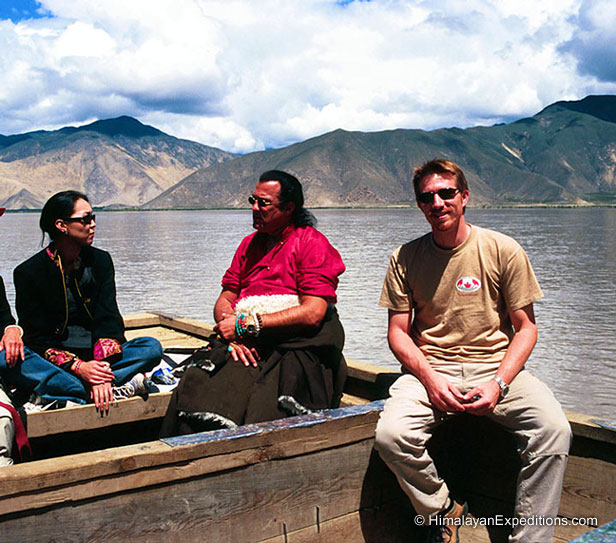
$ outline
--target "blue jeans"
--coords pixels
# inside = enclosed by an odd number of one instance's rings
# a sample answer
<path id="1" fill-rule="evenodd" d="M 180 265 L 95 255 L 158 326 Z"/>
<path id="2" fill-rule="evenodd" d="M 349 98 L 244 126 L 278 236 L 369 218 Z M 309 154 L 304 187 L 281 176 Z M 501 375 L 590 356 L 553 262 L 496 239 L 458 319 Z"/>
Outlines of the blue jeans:
<path id="1" fill-rule="evenodd" d="M 32 390 L 46 402 L 54 400 L 63 401 L 69 400 L 77 403 L 84 404 L 89 400 L 89 391 L 78 377 L 46 360 L 26 347 L 25 352 L 25 360 L 11 368 L 7 368 L 4 350 L 0 354 L 0 375 L 8 382 L 22 389 Z M 149 371 L 159 362 L 162 355 L 162 348 L 158 340 L 150 337 L 139 337 L 122 344 L 123 353 L 122 358 L 112 363 L 111 368 L 115 376 L 114 385 L 120 385 L 128 381 L 137 373 Z"/>

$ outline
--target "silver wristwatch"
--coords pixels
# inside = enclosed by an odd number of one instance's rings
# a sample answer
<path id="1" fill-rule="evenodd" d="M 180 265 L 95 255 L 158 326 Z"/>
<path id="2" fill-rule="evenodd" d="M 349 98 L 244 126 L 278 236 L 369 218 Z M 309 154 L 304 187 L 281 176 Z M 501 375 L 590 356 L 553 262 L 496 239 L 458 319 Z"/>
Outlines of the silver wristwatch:
<path id="1" fill-rule="evenodd" d="M 494 379 L 499 386 L 500 390 L 500 396 L 499 394 L 500 399 L 504 398 L 507 394 L 509 390 L 509 385 L 504 382 L 499 376 L 495 376 Z"/>

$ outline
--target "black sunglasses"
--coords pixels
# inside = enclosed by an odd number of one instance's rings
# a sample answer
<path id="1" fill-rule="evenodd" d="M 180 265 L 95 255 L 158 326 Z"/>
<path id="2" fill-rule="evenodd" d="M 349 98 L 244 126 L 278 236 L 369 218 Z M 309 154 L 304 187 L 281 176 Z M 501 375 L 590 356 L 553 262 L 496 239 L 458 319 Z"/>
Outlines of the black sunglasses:
<path id="1" fill-rule="evenodd" d="M 452 200 L 459 191 L 460 193 L 460 189 L 456 188 L 444 188 L 437 191 L 431 192 L 431 191 L 420 193 L 417 197 L 417 199 L 420 203 L 427 204 L 433 203 L 435 195 L 438 195 L 440 199 L 445 200 Z"/>
<path id="2" fill-rule="evenodd" d="M 251 206 L 257 203 L 260 208 L 269 206 L 273 204 L 273 201 L 266 199 L 258 197 L 253 196 L 249 196 L 248 201 Z"/>
<path id="3" fill-rule="evenodd" d="M 85 226 L 91 224 L 94 220 L 95 222 L 95 214 L 91 213 L 89 213 L 85 215 L 80 217 L 71 217 L 63 220 L 66 222 L 79 222 L 83 225 Z"/>

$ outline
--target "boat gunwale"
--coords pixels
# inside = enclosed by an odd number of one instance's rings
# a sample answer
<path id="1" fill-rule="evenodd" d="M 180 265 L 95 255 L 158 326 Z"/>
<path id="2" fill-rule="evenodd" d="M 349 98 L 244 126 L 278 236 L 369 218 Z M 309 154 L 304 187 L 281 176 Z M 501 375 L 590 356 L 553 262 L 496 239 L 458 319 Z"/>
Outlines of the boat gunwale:
<path id="1" fill-rule="evenodd" d="M 350 406 L 318 413 L 241 427 L 237 429 L 209 432 L 207 436 L 202 435 L 184 436 L 47 459 L 16 465 L 0 470 L 0 482 L 5 490 L 5 497 L 0 499 L 0 514 L 4 509 L 1 504 L 10 496 L 91 480 L 95 478 L 118 476 L 134 471 L 181 463 L 254 449 L 273 447 L 283 442 L 310 437 L 316 426 L 327 431 L 327 435 L 322 435 L 318 447 L 322 449 L 340 446 L 343 442 L 337 433 L 361 424 L 363 431 L 352 433 L 354 439 L 372 438 L 383 401 L 378 401 L 360 406 Z M 126 329 L 162 326 L 207 338 L 212 332 L 211 326 L 196 320 L 176 317 L 155 313 L 142 313 L 125 317 Z M 616 432 L 590 421 L 590 416 L 574 413 L 567 413 L 575 435 L 612 444 L 616 443 Z M 374 383 L 378 375 L 396 373 L 377 366 L 349 361 L 349 378 Z M 50 417 L 64 410 L 34 413 L 30 417 Z M 246 463 L 269 460 L 276 456 L 265 455 L 259 460 L 259 454 L 252 460 L 242 460 Z M 147 402 L 137 398 L 123 401 L 127 405 Z M 169 393 L 153 395 L 162 397 L 160 401 L 168 401 Z M 94 409 L 94 406 L 80 406 L 72 409 Z"/>
<path id="2" fill-rule="evenodd" d="M 342 449 L 348 445 L 366 447 L 370 445 L 383 400 L 373 402 L 231 429 L 171 438 L 19 464 L 0 470 L 0 483 L 4 492 L 0 499 L 0 521 L 56 508 L 76 506 L 89 500 L 183 482 L 261 463 L 312 454 L 331 449 Z M 211 326 L 200 321 L 155 313 L 143 313 L 125 316 L 126 327 L 130 330 L 152 327 L 163 327 L 206 338 L 213 332 Z M 566 411 L 575 436 L 609 444 L 616 444 L 616 431 L 591 421 L 596 417 Z M 371 384 L 379 391 L 379 378 L 393 378 L 400 373 L 387 368 L 349 360 L 349 379 L 368 386 L 361 390 L 371 391 Z M 147 406 L 148 402 L 136 398 L 119 402 L 118 418 L 106 424 L 124 423 L 121 413 L 132 408 L 134 417 L 138 406 Z M 61 410 L 30 414 L 28 418 L 52 417 L 64 411 L 75 410 L 74 415 L 96 409 L 89 405 Z M 172 393 L 153 394 L 148 401 L 164 404 Z"/>
<path id="3" fill-rule="evenodd" d="M 52 434 L 57 427 L 62 427 L 64 432 L 85 430 L 74 421 L 88 417 L 90 426 L 87 428 L 93 430 L 106 427 L 112 424 L 120 424 L 159 417 L 161 410 L 166 409 L 171 393 L 153 393 L 145 403 L 141 398 L 133 398 L 119 401 L 122 410 L 113 412 L 113 421 L 97 415 L 95 408 L 92 404 L 61 409 L 62 410 L 34 412 L 28 415 L 29 436 L 34 438 Z M 154 312 L 125 315 L 124 320 L 127 330 L 141 329 L 158 326 L 183 332 L 206 340 L 213 332 L 213 327 L 203 321 Z M 605 443 L 616 444 L 616 432 L 607 420 L 599 420 L 602 424 L 594 422 L 598 417 L 564 410 L 574 434 Z M 374 386 L 378 379 L 386 376 L 392 379 L 401 373 L 391 369 L 353 360 L 347 359 L 349 380 Z"/>
<path id="4" fill-rule="evenodd" d="M 230 429 L 152 441 L 136 445 L 129 445 L 14 465 L 0 471 L 0 484 L 4 490 L 0 500 L 0 515 L 37 507 L 32 497 L 42 500 L 39 507 L 76 500 L 81 497 L 113 493 L 159 483 L 167 483 L 236 467 L 330 449 L 373 438 L 375 425 L 382 407 L 382 400 L 359 406 L 351 406 Z M 163 479 L 149 476 L 137 481 L 132 475 L 156 471 L 165 472 Z M 87 491 L 75 492 L 75 487 L 88 487 Z M 43 500 L 39 495 L 44 493 L 48 494 Z M 114 481 L 106 486 L 105 479 Z M 64 488 L 71 488 L 71 492 L 64 492 Z"/>

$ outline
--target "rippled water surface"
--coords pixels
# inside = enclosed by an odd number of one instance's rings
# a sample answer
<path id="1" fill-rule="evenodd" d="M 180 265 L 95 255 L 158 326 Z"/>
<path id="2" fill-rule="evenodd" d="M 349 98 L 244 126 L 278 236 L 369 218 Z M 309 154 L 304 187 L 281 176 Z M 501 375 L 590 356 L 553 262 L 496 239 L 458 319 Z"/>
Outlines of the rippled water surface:
<path id="1" fill-rule="evenodd" d="M 566 409 L 613 418 L 616 392 L 616 209 L 468 209 L 470 223 L 498 230 L 516 238 L 528 253 L 546 298 L 534 306 L 540 331 L 538 344 L 527 367 L 550 385 Z M 220 289 L 220 280 L 242 236 L 251 232 L 250 211 L 166 211 L 162 212 L 98 212 L 96 245 L 111 252 L 115 263 L 119 305 L 123 313 L 151 310 L 212 321 L 212 308 Z M 340 282 L 338 307 L 347 335 L 345 352 L 348 357 L 392 368 L 398 367 L 386 344 L 386 311 L 377 305 L 389 256 L 395 247 L 426 232 L 427 224 L 419 211 L 414 209 L 389 210 L 316 210 L 320 228 L 341 253 L 347 268 Z M 11 273 L 14 266 L 41 248 L 37 214 L 7 214 L 0 219 L 1 272 L 12 304 L 14 299 Z"/>

